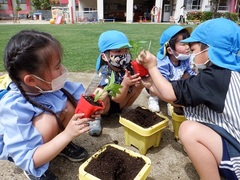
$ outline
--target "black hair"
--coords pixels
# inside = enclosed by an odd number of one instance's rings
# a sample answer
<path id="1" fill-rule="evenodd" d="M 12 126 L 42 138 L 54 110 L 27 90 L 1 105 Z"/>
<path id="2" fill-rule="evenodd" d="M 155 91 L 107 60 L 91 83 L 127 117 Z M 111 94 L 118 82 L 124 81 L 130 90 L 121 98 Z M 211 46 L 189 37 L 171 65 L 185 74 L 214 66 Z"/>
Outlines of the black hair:
<path id="1" fill-rule="evenodd" d="M 26 99 L 28 101 L 32 104 L 54 115 L 56 118 L 60 129 L 63 130 L 64 128 L 58 116 L 51 110 L 43 105 L 38 103 L 34 101 L 28 96 L 24 90 L 21 85 L 22 82 L 20 76 L 21 73 L 24 72 L 40 75 L 49 67 L 52 62 L 54 56 L 62 60 L 62 55 L 63 51 L 62 47 L 59 41 L 58 41 L 48 33 L 31 30 L 23 30 L 13 36 L 9 41 L 5 49 L 4 56 L 4 64 L 5 68 L 9 75 L 11 79 L 17 86 L 23 95 Z"/>
<path id="2" fill-rule="evenodd" d="M 178 41 L 179 36 L 181 35 L 183 39 L 185 39 L 189 37 L 190 37 L 190 33 L 185 29 L 183 29 L 180 31 L 172 37 L 169 41 L 169 47 L 170 45 L 171 49 L 176 50 L 175 45 Z"/>

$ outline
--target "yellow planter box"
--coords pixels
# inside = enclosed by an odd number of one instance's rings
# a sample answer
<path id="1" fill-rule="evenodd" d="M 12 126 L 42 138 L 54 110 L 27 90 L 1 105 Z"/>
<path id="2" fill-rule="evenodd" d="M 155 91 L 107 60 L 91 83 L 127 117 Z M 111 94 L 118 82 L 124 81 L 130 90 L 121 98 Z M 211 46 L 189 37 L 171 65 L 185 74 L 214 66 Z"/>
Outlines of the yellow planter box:
<path id="1" fill-rule="evenodd" d="M 182 122 L 186 120 L 184 115 L 179 115 L 174 112 L 172 114 L 172 123 L 174 134 L 174 138 L 178 140 L 178 134 L 179 128 Z"/>
<path id="2" fill-rule="evenodd" d="M 166 127 L 167 127 L 169 119 L 167 117 L 157 113 L 158 115 L 164 119 L 164 120 L 148 128 L 144 128 L 136 124 L 131 121 L 124 118 L 120 116 L 120 121 L 119 121 L 124 127 L 125 144 L 129 146 L 133 145 L 134 146 L 139 149 L 140 154 L 145 155 L 150 147 L 157 147 L 159 146 L 162 134 L 162 130 Z"/>
<path id="3" fill-rule="evenodd" d="M 151 169 L 151 160 L 147 157 L 138 153 L 132 151 L 115 144 L 109 144 L 107 145 L 106 145 L 98 151 L 93 155 L 79 167 L 79 179 L 82 180 L 100 180 L 100 179 L 94 176 L 89 173 L 86 172 L 85 169 L 89 163 L 93 158 L 97 158 L 100 154 L 106 150 L 107 146 L 111 146 L 116 148 L 129 154 L 133 157 L 138 157 L 142 158 L 145 162 L 145 164 L 144 166 L 137 175 L 134 179 L 135 180 L 145 180 L 149 174 Z"/>

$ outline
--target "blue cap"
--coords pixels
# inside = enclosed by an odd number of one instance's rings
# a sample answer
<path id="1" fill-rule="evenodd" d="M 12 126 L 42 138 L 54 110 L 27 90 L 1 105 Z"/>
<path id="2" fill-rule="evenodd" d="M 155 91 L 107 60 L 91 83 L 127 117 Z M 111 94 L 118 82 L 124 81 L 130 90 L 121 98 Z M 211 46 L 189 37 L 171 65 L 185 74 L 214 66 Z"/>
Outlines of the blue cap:
<path id="1" fill-rule="evenodd" d="M 101 52 L 98 58 L 96 64 L 96 70 L 98 71 L 100 67 L 101 61 L 101 54 L 102 53 L 108 50 L 111 50 L 125 48 L 130 48 L 132 47 L 130 44 L 128 39 L 125 34 L 119 31 L 115 30 L 110 30 L 101 34 L 98 41 L 98 45 L 100 52 Z"/>
<path id="2" fill-rule="evenodd" d="M 208 51 L 208 56 L 211 62 L 217 66 L 236 71 L 240 72 L 240 28 L 237 24 L 230 20 L 223 18 L 215 18 L 217 19 L 212 19 L 204 22 L 197 26 L 192 33 L 189 38 L 187 38 L 181 41 L 182 42 L 200 42 L 205 44 L 209 46 Z"/>
<path id="3" fill-rule="evenodd" d="M 170 39 L 179 32 L 184 29 L 185 29 L 190 33 L 192 32 L 192 28 L 190 27 L 184 27 L 177 25 L 173 25 L 175 26 L 172 26 L 165 30 L 162 34 L 159 41 L 160 45 L 160 48 L 158 53 L 157 54 L 158 59 L 162 59 L 166 56 L 167 52 L 166 46 Z"/>

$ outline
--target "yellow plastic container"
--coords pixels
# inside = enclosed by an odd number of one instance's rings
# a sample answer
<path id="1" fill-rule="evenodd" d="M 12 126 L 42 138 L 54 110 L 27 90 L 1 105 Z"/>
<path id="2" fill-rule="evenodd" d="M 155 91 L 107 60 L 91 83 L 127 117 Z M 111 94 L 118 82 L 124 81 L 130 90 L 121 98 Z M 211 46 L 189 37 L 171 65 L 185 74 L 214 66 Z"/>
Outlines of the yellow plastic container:
<path id="1" fill-rule="evenodd" d="M 174 112 L 172 114 L 172 123 L 174 134 L 174 138 L 178 140 L 178 134 L 179 128 L 182 122 L 186 120 L 185 116 L 183 115 L 179 115 Z"/>
<path id="2" fill-rule="evenodd" d="M 151 170 L 151 160 L 147 157 L 138 153 L 132 151 L 115 144 L 110 144 L 106 145 L 98 151 L 93 155 L 79 167 L 79 179 L 82 180 L 101 180 L 95 176 L 91 175 L 91 174 L 86 172 L 85 169 L 89 163 L 92 159 L 93 157 L 95 158 L 103 152 L 105 151 L 107 146 L 111 146 L 116 148 L 129 154 L 134 157 L 138 157 L 142 158 L 145 162 L 145 164 L 144 166 L 134 179 L 135 180 L 145 180 L 149 174 Z"/>
<path id="3" fill-rule="evenodd" d="M 124 118 L 120 116 L 120 121 L 119 121 L 124 127 L 125 144 L 129 146 L 133 145 L 134 146 L 139 149 L 140 154 L 144 155 L 146 154 L 148 149 L 153 146 L 153 147 L 157 147 L 159 146 L 162 134 L 162 130 L 166 127 L 167 127 L 169 119 L 167 117 L 157 113 L 158 115 L 164 119 L 164 120 L 148 128 L 144 128 L 136 124 L 131 121 Z"/>

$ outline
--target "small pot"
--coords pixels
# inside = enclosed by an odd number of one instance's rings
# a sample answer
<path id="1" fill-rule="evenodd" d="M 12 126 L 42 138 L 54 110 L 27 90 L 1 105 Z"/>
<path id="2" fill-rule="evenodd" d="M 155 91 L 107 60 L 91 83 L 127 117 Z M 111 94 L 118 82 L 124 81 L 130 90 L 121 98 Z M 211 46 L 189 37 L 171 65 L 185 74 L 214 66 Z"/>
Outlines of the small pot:
<path id="1" fill-rule="evenodd" d="M 83 113 L 86 115 L 83 117 L 87 118 L 91 117 L 91 115 L 95 113 L 97 111 L 104 109 L 105 105 L 104 105 L 103 101 L 98 100 L 98 101 L 101 105 L 102 106 L 97 106 L 90 103 L 85 99 L 84 95 L 82 95 L 79 101 L 75 110 L 75 113 Z"/>
<path id="2" fill-rule="evenodd" d="M 131 64 L 133 68 L 134 72 L 135 73 L 139 73 L 140 77 L 144 77 L 148 75 L 149 73 L 147 69 L 142 65 L 140 64 L 135 60 L 134 60 L 130 62 L 132 63 Z"/>

